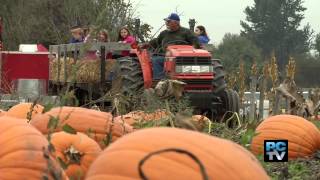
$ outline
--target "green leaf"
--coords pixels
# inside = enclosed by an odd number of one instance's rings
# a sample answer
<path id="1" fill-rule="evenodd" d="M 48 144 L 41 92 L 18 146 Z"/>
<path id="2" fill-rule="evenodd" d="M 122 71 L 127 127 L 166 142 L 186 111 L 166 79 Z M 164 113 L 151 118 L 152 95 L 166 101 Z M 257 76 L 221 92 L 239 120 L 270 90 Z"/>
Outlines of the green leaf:
<path id="1" fill-rule="evenodd" d="M 257 134 L 254 129 L 248 129 L 243 135 L 241 138 L 241 143 L 243 146 L 248 147 L 250 144 L 253 137 L 257 135 Z"/>
<path id="2" fill-rule="evenodd" d="M 62 128 L 63 131 L 68 133 L 71 134 L 76 134 L 77 132 L 74 128 L 67 124 L 65 124 Z"/>
<path id="3" fill-rule="evenodd" d="M 93 138 L 95 134 L 95 131 L 91 128 L 87 129 L 88 130 L 84 133 L 91 138 Z"/>
<path id="4" fill-rule="evenodd" d="M 67 164 L 59 157 L 57 157 L 57 159 L 60 165 L 64 170 L 67 169 L 68 165 L 69 164 Z"/>
<path id="5" fill-rule="evenodd" d="M 59 122 L 59 118 L 57 117 L 50 116 L 49 122 L 47 126 L 48 129 L 56 129 L 57 127 Z"/>
<path id="6" fill-rule="evenodd" d="M 107 134 L 103 140 L 101 141 L 105 144 L 104 145 L 108 146 L 111 142 L 112 138 L 112 133 L 107 133 Z"/>
<path id="7" fill-rule="evenodd" d="M 48 103 L 50 104 L 46 104 L 44 107 L 44 109 L 42 113 L 44 113 L 50 111 L 54 106 L 54 104 Z"/>

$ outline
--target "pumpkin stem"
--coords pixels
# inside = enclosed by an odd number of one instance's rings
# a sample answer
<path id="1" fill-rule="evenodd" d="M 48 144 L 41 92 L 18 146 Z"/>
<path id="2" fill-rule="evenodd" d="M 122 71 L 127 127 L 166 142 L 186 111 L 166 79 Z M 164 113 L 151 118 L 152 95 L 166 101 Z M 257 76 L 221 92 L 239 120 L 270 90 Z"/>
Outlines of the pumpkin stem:
<path id="1" fill-rule="evenodd" d="M 143 164 L 150 158 L 155 155 L 158 154 L 168 152 L 174 152 L 187 155 L 188 156 L 198 164 L 200 169 L 201 174 L 203 178 L 203 180 L 209 180 L 209 178 L 205 168 L 202 162 L 192 153 L 186 150 L 175 148 L 167 148 L 169 149 L 165 149 L 157 151 L 152 152 L 148 154 L 142 159 L 140 161 L 138 166 L 139 174 L 140 178 L 143 180 L 148 180 L 148 179 L 142 169 Z"/>
<path id="2" fill-rule="evenodd" d="M 80 164 L 82 156 L 85 154 L 80 152 L 79 152 L 72 144 L 68 149 L 64 151 L 64 154 L 66 158 L 67 162 L 67 164 Z"/>

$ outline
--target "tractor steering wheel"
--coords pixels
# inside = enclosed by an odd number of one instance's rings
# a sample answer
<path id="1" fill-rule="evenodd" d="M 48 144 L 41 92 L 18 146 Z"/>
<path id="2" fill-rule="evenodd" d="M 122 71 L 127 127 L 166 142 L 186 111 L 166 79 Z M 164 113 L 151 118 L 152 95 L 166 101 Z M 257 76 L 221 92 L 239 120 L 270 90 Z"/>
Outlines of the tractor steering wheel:
<path id="1" fill-rule="evenodd" d="M 187 45 L 191 44 L 186 41 L 182 40 L 173 40 L 165 43 L 162 42 L 161 46 L 156 48 L 152 48 L 152 51 L 155 53 L 160 53 L 158 52 L 162 49 L 160 48 L 164 48 L 164 52 L 166 50 L 167 46 L 172 45 Z"/>

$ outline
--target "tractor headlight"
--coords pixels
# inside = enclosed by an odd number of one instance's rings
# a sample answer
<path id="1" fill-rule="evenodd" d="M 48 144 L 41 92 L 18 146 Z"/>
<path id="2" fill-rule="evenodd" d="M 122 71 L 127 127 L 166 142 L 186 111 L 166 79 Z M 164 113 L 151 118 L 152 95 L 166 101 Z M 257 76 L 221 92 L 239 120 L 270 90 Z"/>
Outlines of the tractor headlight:
<path id="1" fill-rule="evenodd" d="M 208 73 L 213 72 L 212 66 L 208 65 L 209 66 L 203 65 L 177 65 L 176 68 L 176 72 L 179 73 Z"/>

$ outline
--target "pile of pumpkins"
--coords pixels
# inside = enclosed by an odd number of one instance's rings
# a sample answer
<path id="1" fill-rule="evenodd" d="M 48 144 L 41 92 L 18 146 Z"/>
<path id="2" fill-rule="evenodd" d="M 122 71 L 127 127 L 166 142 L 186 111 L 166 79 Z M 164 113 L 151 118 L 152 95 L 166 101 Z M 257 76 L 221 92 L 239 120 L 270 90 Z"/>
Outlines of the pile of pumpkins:
<path id="1" fill-rule="evenodd" d="M 154 127 L 142 129 L 134 129 L 132 125 L 138 119 L 153 120 L 166 115 L 163 111 L 150 114 L 140 112 L 133 112 L 121 117 L 114 117 L 111 113 L 78 107 L 70 107 L 66 106 L 53 108 L 43 113 L 44 107 L 38 104 L 26 103 L 21 103 L 8 110 L 0 112 L 0 179 L 20 179 L 24 176 L 28 179 L 75 179 L 98 180 L 111 179 L 115 180 L 142 179 L 185 179 L 270 179 L 266 172 L 253 154 L 262 154 L 263 139 L 289 139 L 289 158 L 309 156 L 320 148 L 320 132 L 312 123 L 300 117 L 285 115 L 271 117 L 263 121 L 257 128 L 258 135 L 254 137 L 251 145 L 252 152 L 231 141 L 195 131 L 177 128 L 161 127 Z M 200 115 L 193 118 L 204 120 Z"/>

